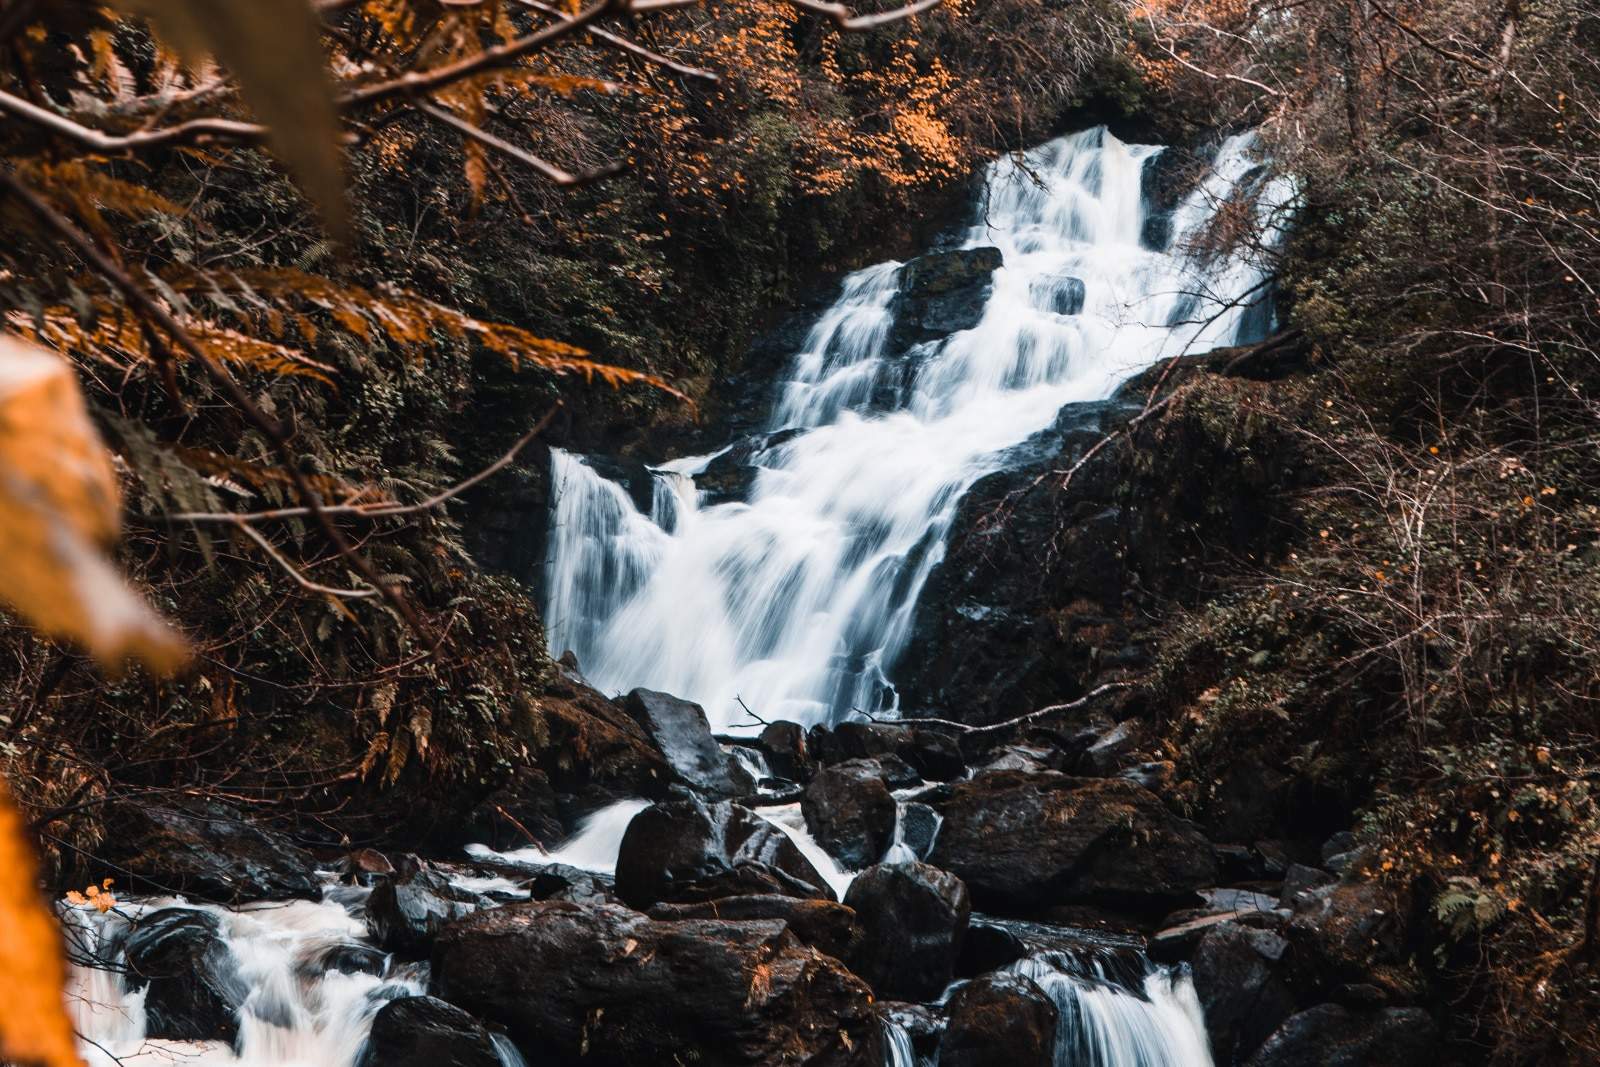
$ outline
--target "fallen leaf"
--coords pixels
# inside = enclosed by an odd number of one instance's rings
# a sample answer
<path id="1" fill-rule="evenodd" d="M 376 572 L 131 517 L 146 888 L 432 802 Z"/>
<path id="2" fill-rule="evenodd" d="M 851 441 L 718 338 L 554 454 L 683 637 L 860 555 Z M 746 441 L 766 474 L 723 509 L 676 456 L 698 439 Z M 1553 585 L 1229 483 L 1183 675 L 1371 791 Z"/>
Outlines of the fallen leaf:
<path id="1" fill-rule="evenodd" d="M 119 526 L 119 491 L 111 461 L 89 417 L 72 368 L 58 356 L 8 335 L 0 335 L 0 598 L 42 633 L 79 643 L 106 668 L 117 671 L 132 657 L 159 674 L 174 671 L 186 657 L 185 645 L 124 581 L 101 550 L 115 541 Z"/>

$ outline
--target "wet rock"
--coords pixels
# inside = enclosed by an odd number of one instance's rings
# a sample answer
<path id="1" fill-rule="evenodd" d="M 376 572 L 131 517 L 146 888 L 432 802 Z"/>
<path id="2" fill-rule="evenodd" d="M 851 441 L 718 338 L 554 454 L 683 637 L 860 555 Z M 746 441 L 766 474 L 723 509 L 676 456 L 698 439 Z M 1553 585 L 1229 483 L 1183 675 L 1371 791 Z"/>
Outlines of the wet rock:
<path id="1" fill-rule="evenodd" d="M 1395 1008 L 1362 1012 L 1324 1003 L 1288 1018 L 1248 1061 L 1247 1067 L 1371 1067 L 1382 1064 L 1423 1064 L 1437 1057 L 1439 1049 L 1438 1030 L 1431 1016 L 1422 1010 Z"/>
<path id="2" fill-rule="evenodd" d="M 880 997 L 919 1001 L 936 999 L 951 982 L 970 918 L 971 906 L 966 886 L 955 876 L 923 863 L 874 865 L 856 877 L 847 892 L 844 903 L 854 910 L 865 933 L 848 960 L 852 970 L 866 980 Z"/>
<path id="3" fill-rule="evenodd" d="M 997 750 L 982 767 L 984 772 L 1005 771 L 1019 771 L 1029 773 L 1041 773 L 1058 769 L 1059 753 L 1040 746 L 1010 745 Z"/>
<path id="4" fill-rule="evenodd" d="M 1348 983 L 1368 984 L 1380 991 L 1389 1003 L 1415 1000 L 1423 984 L 1407 946 L 1407 902 L 1382 887 L 1368 883 L 1338 883 L 1299 893 L 1285 933 L 1292 947 L 1292 979 L 1298 988 L 1328 993 Z"/>
<path id="5" fill-rule="evenodd" d="M 909 801 L 900 805 L 898 833 L 901 840 L 917 859 L 925 860 L 931 854 L 942 819 L 931 806 L 915 801 Z"/>
<path id="6" fill-rule="evenodd" d="M 1334 882 L 1335 876 L 1321 869 L 1300 864 L 1290 864 L 1284 873 L 1279 899 L 1280 906 L 1292 909 L 1296 906 L 1302 893 L 1306 893 Z"/>
<path id="7" fill-rule="evenodd" d="M 977 325 L 987 300 L 993 273 L 1003 263 L 999 248 L 986 247 L 935 252 L 912 259 L 899 269 L 899 291 L 889 305 L 895 318 L 888 342 L 893 350 L 903 350 L 920 342 L 942 338 Z"/>
<path id="8" fill-rule="evenodd" d="M 822 770 L 813 777 L 802 798 L 801 807 L 808 827 L 819 844 L 846 868 L 858 869 L 877 862 L 893 839 L 898 807 L 884 778 L 883 770 L 877 760 L 848 760 Z"/>
<path id="9" fill-rule="evenodd" d="M 1161 760 L 1137 764 L 1119 772 L 1119 776 L 1152 791 L 1159 791 L 1170 785 L 1176 777 L 1176 764 L 1170 760 Z"/>
<path id="10" fill-rule="evenodd" d="M 1236 923 L 1223 923 L 1206 932 L 1195 951 L 1192 966 L 1194 984 L 1201 1003 L 1215 1062 L 1223 1064 L 1238 1062 L 1248 1057 L 1296 1009 L 1295 1001 L 1284 975 L 1283 958 L 1289 943 L 1273 931 L 1248 928 Z"/>
<path id="11" fill-rule="evenodd" d="M 892 754 L 905 761 L 923 778 L 935 781 L 944 781 L 959 777 L 965 772 L 966 764 L 959 745 L 954 738 L 930 729 L 892 723 L 844 722 L 832 728 L 814 727 L 809 735 L 812 749 L 820 763 L 831 764 L 853 759 L 874 758 Z"/>
<path id="12" fill-rule="evenodd" d="M 1084 307 L 1086 292 L 1085 283 L 1079 278 L 1063 275 L 1038 279 L 1032 283 L 1030 294 L 1035 306 L 1065 316 L 1078 315 Z"/>
<path id="13" fill-rule="evenodd" d="M 880 1001 L 879 1006 L 882 1016 L 902 1029 L 910 1039 L 913 1054 L 917 1063 L 932 1063 L 936 1061 L 939 1042 L 945 1027 L 945 1019 L 939 1006 L 888 1001 Z M 904 1061 L 892 1061 L 886 1059 L 885 1063 L 898 1063 Z"/>
<path id="14" fill-rule="evenodd" d="M 695 788 L 717 796 L 742 795 L 754 790 L 754 781 L 715 741 L 703 709 L 697 704 L 679 699 L 668 694 L 640 688 L 629 693 L 622 703 L 628 714 L 644 728 L 682 781 Z"/>
<path id="15" fill-rule="evenodd" d="M 767 894 L 730 897 L 690 904 L 659 904 L 649 910 L 649 917 L 664 921 L 680 921 L 692 919 L 753 920 L 779 920 L 787 923 L 789 930 L 801 941 L 836 959 L 848 960 L 862 937 L 862 931 L 853 908 L 836 902 Z"/>
<path id="16" fill-rule="evenodd" d="M 121 805 L 111 813 L 110 830 L 99 854 L 107 866 L 107 873 L 118 880 L 119 890 L 180 892 L 193 898 L 225 903 L 247 900 L 300 898 L 317 899 L 322 891 L 312 856 L 283 834 L 264 827 L 230 805 L 214 801 L 187 801 L 180 803 L 143 803 Z"/>
<path id="17" fill-rule="evenodd" d="M 793 782 L 803 782 L 808 780 L 812 769 L 812 762 L 808 748 L 805 729 L 795 722 L 779 720 L 768 724 L 758 736 L 758 742 L 765 754 L 769 765 L 775 775 Z"/>
<path id="18" fill-rule="evenodd" d="M 596 1067 L 634 1067 L 642 1063 L 667 1063 L 693 1049 L 700 1067 L 877 1067 L 881 1062 L 881 1030 L 868 988 L 835 960 L 799 943 L 780 921 L 653 920 L 619 907 L 536 901 L 481 912 L 451 926 L 438 938 L 432 960 L 434 993 L 479 1017 L 504 1027 L 531 1063 L 582 1063 Z"/>
<path id="19" fill-rule="evenodd" d="M 772 893 L 796 897 L 833 900 L 825 879 L 782 831 L 744 807 L 727 801 L 712 803 L 688 800 L 655 804 L 634 817 L 621 841 L 616 880 L 617 893 L 632 907 L 643 909 L 660 902 L 692 902 L 728 896 Z"/>
<path id="20" fill-rule="evenodd" d="M 372 887 L 379 879 L 395 874 L 395 869 L 386 856 L 374 849 L 366 848 L 350 852 L 341 862 L 338 869 L 340 880 L 345 883 Z"/>
<path id="21" fill-rule="evenodd" d="M 159 910 L 142 917 L 124 945 L 129 990 L 147 989 L 144 1002 L 148 1037 L 179 1040 L 232 1040 L 237 1032 L 236 1013 L 249 991 L 238 974 L 237 964 L 221 936 L 219 918 L 207 912 L 176 908 Z"/>
<path id="22" fill-rule="evenodd" d="M 410 956 L 426 954 L 433 939 L 448 922 L 474 912 L 481 902 L 477 895 L 455 887 L 443 873 L 422 865 L 412 869 L 405 869 L 375 886 L 368 900 L 368 922 L 374 937 L 386 950 Z"/>
<path id="23" fill-rule="evenodd" d="M 356 974 L 360 973 L 382 976 L 387 969 L 389 957 L 386 953 L 370 945 L 358 942 L 342 942 L 324 946 L 306 959 L 298 969 L 302 978 L 310 980 L 329 972 L 337 972 L 343 974 Z"/>
<path id="24" fill-rule="evenodd" d="M 1029 954 L 1029 947 L 1019 934 L 1003 924 L 986 919 L 975 918 L 970 922 L 956 966 L 957 976 L 969 977 L 1000 970 Z"/>
<path id="25" fill-rule="evenodd" d="M 959 987 L 949 1002 L 949 1022 L 939 1044 L 939 1067 L 1053 1067 L 1054 1044 L 1058 1015 L 1057 1007 L 1035 982 L 1020 975 L 1002 972 L 982 976 Z"/>
<path id="26" fill-rule="evenodd" d="M 1197 890 L 1215 881 L 1219 866 L 1212 846 L 1191 824 L 1172 815 L 1153 794 L 1128 781 L 1117 779 L 1079 779 L 1056 773 L 997 772 L 955 785 L 941 812 L 944 818 L 931 861 L 965 879 L 976 903 L 987 908 L 1019 910 L 1060 903 L 1104 903 L 1123 908 L 1153 907 L 1190 900 Z"/>
<path id="27" fill-rule="evenodd" d="M 1138 722 L 1127 720 L 1119 723 L 1097 738 L 1086 750 L 1083 757 L 1091 773 L 1102 775 L 1115 774 L 1125 766 L 1139 739 Z"/>
<path id="28" fill-rule="evenodd" d="M 500 1067 L 501 1061 L 489 1031 L 468 1013 L 446 1002 L 430 996 L 401 997 L 384 1005 L 374 1017 L 369 1037 L 357 1062 L 358 1067 Z"/>

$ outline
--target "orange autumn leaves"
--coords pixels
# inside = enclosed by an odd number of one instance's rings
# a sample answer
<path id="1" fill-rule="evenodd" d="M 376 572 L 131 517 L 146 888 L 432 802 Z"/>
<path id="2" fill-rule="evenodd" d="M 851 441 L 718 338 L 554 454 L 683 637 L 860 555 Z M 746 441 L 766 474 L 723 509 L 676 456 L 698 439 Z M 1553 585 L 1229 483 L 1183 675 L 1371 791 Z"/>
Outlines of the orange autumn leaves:
<path id="1" fill-rule="evenodd" d="M 0 601 L 41 631 L 79 644 L 111 671 L 132 658 L 161 673 L 176 669 L 186 657 L 185 643 L 127 586 L 103 552 L 118 534 L 120 497 L 115 469 L 90 419 L 71 367 L 60 357 L 13 337 L 0 335 Z M 0 973 L 8 978 L 7 996 L 0 999 L 0 1058 L 60 1067 L 79 1064 L 61 993 L 64 975 L 58 927 L 40 898 L 36 868 L 21 816 L 0 779 Z"/>

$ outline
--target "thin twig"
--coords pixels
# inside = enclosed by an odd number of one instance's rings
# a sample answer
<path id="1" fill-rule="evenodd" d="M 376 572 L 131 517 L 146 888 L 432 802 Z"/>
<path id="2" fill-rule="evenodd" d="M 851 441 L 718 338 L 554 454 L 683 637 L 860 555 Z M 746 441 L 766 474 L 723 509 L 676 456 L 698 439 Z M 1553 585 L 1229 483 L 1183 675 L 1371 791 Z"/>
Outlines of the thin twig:
<path id="1" fill-rule="evenodd" d="M 829 18 L 841 31 L 856 32 L 875 28 L 902 20 L 932 9 L 940 4 L 943 0 L 922 0 L 894 10 L 866 15 L 855 15 L 850 7 L 842 3 L 823 2 L 819 0 L 788 0 L 793 6 Z"/>
<path id="2" fill-rule="evenodd" d="M 583 184 L 618 173 L 625 168 L 622 163 L 614 163 L 589 171 L 573 174 L 465 120 L 429 101 L 421 100 L 414 102 L 417 109 L 434 119 L 449 126 L 471 139 L 496 150 L 532 168 L 557 185 L 567 187 Z"/>
<path id="3" fill-rule="evenodd" d="M 400 516 L 430 510 L 479 484 L 511 463 L 527 444 L 546 429 L 563 404 L 559 401 L 500 458 L 470 477 L 418 503 L 406 505 L 384 504 L 322 506 L 322 515 L 333 517 L 375 518 Z M 290 507 L 250 513 L 185 512 L 164 516 L 167 520 L 177 522 L 213 522 L 234 523 L 305 517 L 312 513 L 307 507 Z"/>
<path id="4" fill-rule="evenodd" d="M 620 36 L 598 26 L 592 24 L 584 27 L 590 37 L 627 52 L 680 75 L 717 83 L 720 76 L 708 70 L 679 63 L 636 42 Z M 516 0 L 522 6 L 569 21 L 573 16 L 539 0 Z"/>
<path id="5" fill-rule="evenodd" d="M 868 716 L 873 722 L 882 722 L 889 725 L 903 724 L 936 725 L 951 727 L 966 733 L 976 734 L 993 732 L 1047 715 L 1077 709 L 1103 694 L 1111 691 L 1132 688 L 1136 683 L 1128 681 L 1104 683 L 1074 701 L 1048 706 L 1020 716 L 989 725 L 977 726 L 940 718 L 904 718 L 889 720 L 881 720 Z"/>
<path id="6" fill-rule="evenodd" d="M 298 584 L 307 591 L 342 598 L 369 598 L 380 594 L 376 588 L 368 589 L 342 589 L 323 585 L 315 582 L 308 578 L 274 548 L 269 541 L 252 526 L 241 520 L 234 523 L 235 527 L 245 534 L 252 540 Z"/>

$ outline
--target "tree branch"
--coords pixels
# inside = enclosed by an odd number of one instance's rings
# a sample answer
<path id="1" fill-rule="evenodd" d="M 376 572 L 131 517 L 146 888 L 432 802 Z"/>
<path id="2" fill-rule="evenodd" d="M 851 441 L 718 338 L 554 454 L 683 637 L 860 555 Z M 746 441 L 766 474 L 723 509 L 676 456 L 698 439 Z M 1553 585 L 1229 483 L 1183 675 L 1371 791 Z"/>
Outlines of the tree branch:
<path id="1" fill-rule="evenodd" d="M 583 184 L 618 173 L 624 169 L 624 164 L 616 163 L 577 174 L 573 174 L 463 119 L 449 111 L 427 100 L 414 101 L 415 108 L 437 121 L 449 126 L 469 138 L 506 155 L 532 168 L 558 186 L 569 187 Z"/>
<path id="2" fill-rule="evenodd" d="M 789 0 L 791 5 L 828 18 L 842 31 L 857 32 L 875 28 L 902 20 L 932 9 L 940 4 L 943 0 L 922 0 L 894 10 L 866 15 L 855 15 L 846 4 L 819 0 Z"/>
<path id="3" fill-rule="evenodd" d="M 1050 714 L 1073 710 L 1082 706 L 1107 692 L 1132 688 L 1136 683 L 1128 681 L 1106 683 L 1092 690 L 1074 701 L 1048 706 L 1029 713 L 996 723 L 982 726 L 975 726 L 941 718 L 905 718 L 890 720 L 880 720 L 869 715 L 868 719 L 890 725 L 903 724 L 936 725 L 951 727 L 966 733 L 977 734 L 993 732 Z"/>

